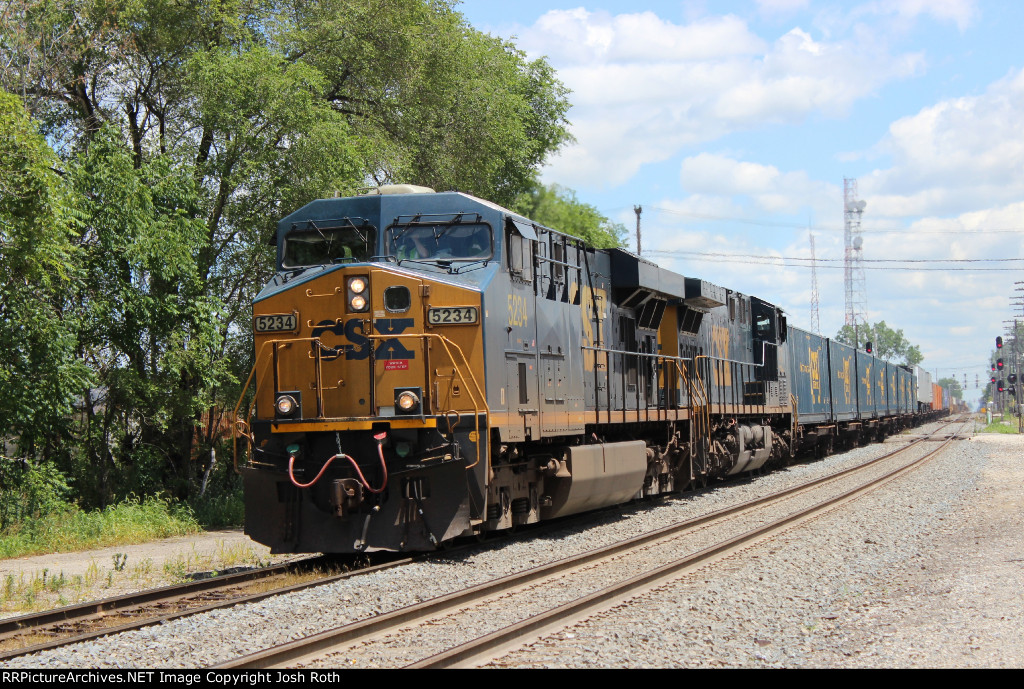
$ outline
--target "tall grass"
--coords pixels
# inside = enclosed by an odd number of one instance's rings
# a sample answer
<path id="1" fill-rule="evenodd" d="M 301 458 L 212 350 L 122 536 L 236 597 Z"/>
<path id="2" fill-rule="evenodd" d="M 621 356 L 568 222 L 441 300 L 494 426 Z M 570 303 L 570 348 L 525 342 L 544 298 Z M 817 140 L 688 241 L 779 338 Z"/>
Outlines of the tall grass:
<path id="1" fill-rule="evenodd" d="M 241 489 L 239 488 L 229 492 L 225 492 L 191 500 L 189 506 L 197 522 L 207 529 L 217 529 L 242 526 L 244 519 L 244 502 Z"/>
<path id="2" fill-rule="evenodd" d="M 190 509 L 158 497 L 140 499 L 132 498 L 100 510 L 86 512 L 66 502 L 60 509 L 8 525 L 0 534 L 0 559 L 33 554 L 73 551 L 108 546 L 144 542 L 155 539 L 199 533 L 202 528 Z"/>
<path id="3" fill-rule="evenodd" d="M 124 545 L 201 532 L 204 528 L 213 529 L 240 526 L 243 521 L 243 501 L 240 481 L 223 466 L 203 496 L 194 498 L 187 503 L 174 501 L 159 495 L 147 495 L 141 498 L 130 495 L 103 509 L 83 511 L 74 501 L 75 491 L 66 477 L 52 464 L 12 459 L 0 455 L 0 559 L 41 553 L 68 552 L 106 546 Z"/>
<path id="4" fill-rule="evenodd" d="M 1018 421 L 1015 416 L 1008 419 L 993 419 L 993 422 L 980 430 L 981 433 L 992 433 L 1015 434 L 1019 433 L 1018 426 Z"/>

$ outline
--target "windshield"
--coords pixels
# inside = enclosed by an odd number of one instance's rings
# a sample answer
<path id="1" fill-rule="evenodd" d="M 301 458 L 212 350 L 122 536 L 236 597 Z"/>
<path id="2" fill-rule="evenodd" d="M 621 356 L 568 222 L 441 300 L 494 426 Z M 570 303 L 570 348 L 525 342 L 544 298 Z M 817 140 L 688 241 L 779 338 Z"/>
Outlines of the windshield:
<path id="1" fill-rule="evenodd" d="M 358 228 L 351 226 L 338 228 L 293 230 L 285 237 L 282 262 L 283 268 L 295 268 L 343 262 L 366 262 L 374 253 L 376 232 L 370 227 Z"/>
<path id="2" fill-rule="evenodd" d="M 475 261 L 488 259 L 492 256 L 491 233 L 490 226 L 482 224 L 456 225 L 452 224 L 429 224 L 420 226 L 401 225 L 390 227 L 388 237 L 388 249 L 390 254 L 401 260 L 410 260 Z"/>

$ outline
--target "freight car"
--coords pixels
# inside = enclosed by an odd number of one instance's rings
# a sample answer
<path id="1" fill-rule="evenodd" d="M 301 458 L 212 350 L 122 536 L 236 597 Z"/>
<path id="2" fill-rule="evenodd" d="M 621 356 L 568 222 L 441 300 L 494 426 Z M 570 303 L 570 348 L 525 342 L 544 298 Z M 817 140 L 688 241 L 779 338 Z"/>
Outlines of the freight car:
<path id="1" fill-rule="evenodd" d="M 253 407 L 237 430 L 250 449 L 243 473 L 247 534 L 277 552 L 346 552 L 429 550 L 458 536 L 477 535 L 689 487 L 788 461 L 801 449 L 827 455 L 835 446 L 879 439 L 921 419 L 915 373 L 838 342 L 788 325 L 781 309 L 764 300 L 669 271 L 622 249 L 594 250 L 579 240 L 473 196 L 402 185 L 355 197 L 314 201 L 280 221 L 276 235 L 277 271 L 253 303 L 255 351 Z"/>

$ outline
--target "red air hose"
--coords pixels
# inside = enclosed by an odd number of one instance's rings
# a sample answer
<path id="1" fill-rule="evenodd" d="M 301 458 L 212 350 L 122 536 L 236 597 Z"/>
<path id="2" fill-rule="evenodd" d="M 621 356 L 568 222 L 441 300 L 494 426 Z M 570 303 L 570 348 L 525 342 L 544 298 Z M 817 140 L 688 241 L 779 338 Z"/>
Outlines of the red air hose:
<path id="1" fill-rule="evenodd" d="M 288 473 L 292 484 L 300 488 L 307 488 L 313 486 L 322 476 L 330 464 L 336 459 L 342 458 L 347 460 L 352 464 L 360 482 L 366 490 L 372 493 L 380 493 L 386 488 L 388 477 L 386 465 L 383 455 L 382 442 L 386 435 L 382 433 L 374 436 L 377 441 L 378 452 L 383 472 L 383 482 L 380 488 L 374 489 L 368 483 L 354 459 L 347 455 L 340 453 L 330 457 L 313 480 L 306 484 L 300 483 L 295 479 L 293 470 L 295 458 L 295 453 L 289 455 Z"/>

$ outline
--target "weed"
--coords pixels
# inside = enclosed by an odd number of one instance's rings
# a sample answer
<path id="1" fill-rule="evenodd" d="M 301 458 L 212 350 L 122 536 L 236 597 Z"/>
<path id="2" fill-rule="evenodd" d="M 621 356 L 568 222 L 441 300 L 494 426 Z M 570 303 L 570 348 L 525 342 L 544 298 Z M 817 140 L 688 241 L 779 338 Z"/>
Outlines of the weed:
<path id="1" fill-rule="evenodd" d="M 124 570 L 125 568 L 128 556 L 127 553 L 116 553 L 112 556 L 114 571 L 120 572 Z"/>
<path id="2" fill-rule="evenodd" d="M 993 422 L 980 430 L 981 433 L 991 433 L 1014 434 L 1019 433 L 1017 420 L 1015 418 L 1011 420 L 993 419 Z"/>
<path id="3" fill-rule="evenodd" d="M 92 586 L 95 582 L 99 580 L 100 574 L 99 568 L 95 560 L 91 560 L 89 565 L 86 570 L 84 577 L 84 582 L 86 586 Z"/>
<path id="4" fill-rule="evenodd" d="M 221 562 L 223 567 L 229 567 L 252 562 L 258 562 L 259 558 L 253 548 L 247 544 L 243 543 L 237 543 L 226 547 L 224 541 L 219 541 L 217 547 L 216 559 Z"/>
<path id="5" fill-rule="evenodd" d="M 52 592 L 57 593 L 63 589 L 68 582 L 62 570 L 59 575 L 55 577 L 51 577 L 49 581 L 45 583 L 45 587 Z"/>
<path id="6" fill-rule="evenodd" d="M 150 558 L 146 558 L 141 562 L 133 566 L 131 573 L 133 579 L 137 582 L 141 582 L 149 577 L 153 571 L 153 560 Z"/>
<path id="7" fill-rule="evenodd" d="M 198 533 L 201 529 L 190 508 L 159 497 L 150 497 L 143 500 L 130 498 L 104 509 L 86 512 L 73 505 L 43 513 L 35 518 L 18 517 L 5 523 L 0 533 L 0 559 L 38 553 L 66 552 L 104 546 L 144 542 L 155 539 Z"/>
<path id="8" fill-rule="evenodd" d="M 188 573 L 189 568 L 187 559 L 180 554 L 173 559 L 165 561 L 163 565 L 164 572 L 170 577 L 177 580 L 184 580 Z"/>

